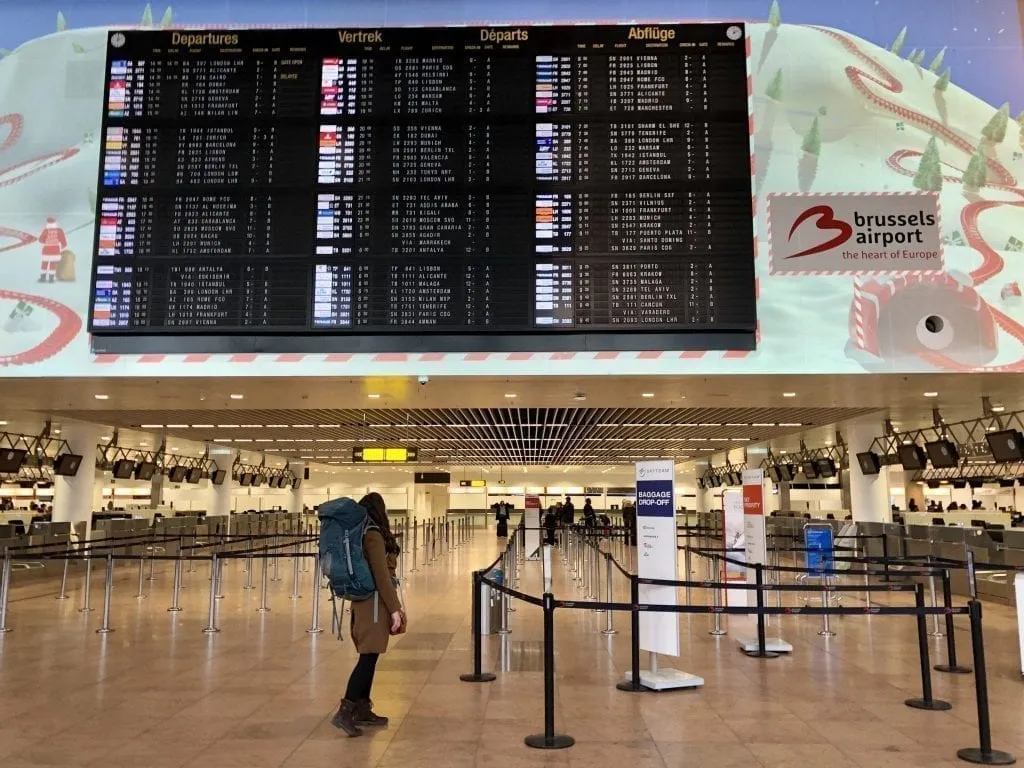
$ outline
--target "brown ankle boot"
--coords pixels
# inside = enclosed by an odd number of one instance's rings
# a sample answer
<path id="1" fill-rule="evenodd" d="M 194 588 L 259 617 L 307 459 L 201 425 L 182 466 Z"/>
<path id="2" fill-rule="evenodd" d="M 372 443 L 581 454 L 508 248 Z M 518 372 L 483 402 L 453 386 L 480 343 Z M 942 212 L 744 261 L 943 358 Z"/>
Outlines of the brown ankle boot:
<path id="1" fill-rule="evenodd" d="M 350 737 L 357 737 L 362 735 L 362 731 L 357 725 L 355 719 L 355 715 L 357 707 L 356 703 L 348 700 L 342 700 L 338 710 L 331 720 L 332 725 L 342 730 Z"/>
<path id="2" fill-rule="evenodd" d="M 368 699 L 364 699 L 356 702 L 356 707 L 353 718 L 358 726 L 373 727 L 383 727 L 387 726 L 389 721 L 387 717 L 379 716 L 372 711 L 372 701 Z"/>

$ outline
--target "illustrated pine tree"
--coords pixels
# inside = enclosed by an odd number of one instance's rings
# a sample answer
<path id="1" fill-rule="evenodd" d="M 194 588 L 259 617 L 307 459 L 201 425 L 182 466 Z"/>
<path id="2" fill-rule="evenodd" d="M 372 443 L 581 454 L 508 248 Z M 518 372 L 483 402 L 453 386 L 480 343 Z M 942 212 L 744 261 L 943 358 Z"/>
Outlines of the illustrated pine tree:
<path id="1" fill-rule="evenodd" d="M 903 48 L 907 33 L 907 27 L 903 27 L 892 44 L 890 51 L 895 54 L 899 55 Z"/>
<path id="2" fill-rule="evenodd" d="M 917 55 L 917 48 L 913 48 L 907 58 L 908 61 L 913 62 L 915 59 Z"/>
<path id="3" fill-rule="evenodd" d="M 774 101 L 781 102 L 783 97 L 783 73 L 781 69 L 778 69 L 774 75 L 766 91 L 766 96 Z"/>
<path id="4" fill-rule="evenodd" d="M 929 141 L 921 158 L 918 169 L 913 181 L 915 187 L 924 191 L 939 191 L 942 187 L 942 173 L 937 140 L 933 136 Z"/>
<path id="5" fill-rule="evenodd" d="M 977 190 L 984 186 L 987 180 L 987 158 L 985 153 L 983 144 L 979 144 L 972 156 L 963 175 L 963 183 L 966 189 Z"/>
<path id="6" fill-rule="evenodd" d="M 819 119 L 815 117 L 808 131 L 803 140 L 801 148 L 805 153 L 816 156 L 820 156 L 821 148 L 821 135 Z"/>
<path id="7" fill-rule="evenodd" d="M 921 66 L 923 62 L 926 52 L 924 49 L 922 49 L 916 53 L 916 55 L 910 60 L 917 66 Z"/>
<path id="8" fill-rule="evenodd" d="M 57 14 L 56 25 L 56 32 L 64 32 L 67 28 L 67 23 L 65 18 L 62 12 L 58 10 Z"/>
<path id="9" fill-rule="evenodd" d="M 936 54 L 928 68 L 930 72 L 937 73 L 942 65 L 947 49 L 944 47 Z"/>
<path id="10" fill-rule="evenodd" d="M 769 13 L 768 22 L 774 28 L 778 28 L 781 24 L 781 15 L 778 0 L 773 0 Z"/>
<path id="11" fill-rule="evenodd" d="M 164 29 L 170 28 L 173 24 L 173 9 L 169 5 L 166 9 L 161 19 L 160 23 L 160 27 Z"/>
<path id="12" fill-rule="evenodd" d="M 951 71 L 948 66 L 942 73 L 936 82 L 935 86 L 935 90 L 940 91 L 947 91 L 951 78 Z"/>
<path id="13" fill-rule="evenodd" d="M 1005 140 L 1008 127 L 1009 117 L 1009 103 L 1004 103 L 996 113 L 992 117 L 982 130 L 982 136 L 990 141 L 994 143 L 1000 143 Z"/>
<path id="14" fill-rule="evenodd" d="M 147 3 L 144 9 L 141 24 L 144 27 L 149 27 L 153 26 L 153 18 L 151 5 Z"/>

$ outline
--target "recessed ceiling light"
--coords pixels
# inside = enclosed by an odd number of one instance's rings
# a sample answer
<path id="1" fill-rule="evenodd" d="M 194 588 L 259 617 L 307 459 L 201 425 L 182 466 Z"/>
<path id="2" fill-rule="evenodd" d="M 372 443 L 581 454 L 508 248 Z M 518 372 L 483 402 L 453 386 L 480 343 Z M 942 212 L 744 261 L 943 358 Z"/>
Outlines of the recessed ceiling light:
<path id="1" fill-rule="evenodd" d="M 995 413 L 1000 413 L 1005 411 L 1005 406 L 1003 405 L 995 405 L 991 406 L 991 411 Z"/>
<path id="2" fill-rule="evenodd" d="M 587 397 L 585 393 L 580 392 L 573 396 L 574 401 L 581 402 L 586 401 Z"/>
<path id="3" fill-rule="evenodd" d="M 641 395 L 644 398 L 652 398 L 656 395 L 655 394 L 650 392 L 646 392 Z"/>
<path id="4" fill-rule="evenodd" d="M 937 397 L 939 393 L 935 391 L 931 391 L 927 392 L 924 392 L 923 395 L 925 397 L 932 398 Z"/>
<path id="5" fill-rule="evenodd" d="M 236 400 L 240 400 L 244 399 L 244 394 L 238 393 L 232 393 L 229 395 L 230 399 Z"/>
<path id="6" fill-rule="evenodd" d="M 210 429 L 214 428 L 214 425 L 210 424 L 194 424 L 190 426 L 195 429 Z"/>
<path id="7" fill-rule="evenodd" d="M 167 427 L 169 429 L 185 429 L 189 428 L 189 425 L 185 424 L 168 424 Z"/>
<path id="8" fill-rule="evenodd" d="M 793 392 L 784 392 L 782 394 L 784 398 L 791 398 L 796 397 L 797 393 Z"/>
<path id="9" fill-rule="evenodd" d="M 0 426 L 5 426 L 9 423 L 5 420 L 0 420 Z"/>
<path id="10" fill-rule="evenodd" d="M 162 424 L 142 424 L 139 428 L 148 429 L 161 429 L 165 426 Z"/>
<path id="11" fill-rule="evenodd" d="M 505 393 L 504 396 L 507 399 L 514 399 L 518 396 L 517 395 L 516 393 L 510 393 Z"/>
<path id="12" fill-rule="evenodd" d="M 94 394 L 94 398 L 97 400 L 107 400 L 109 399 L 109 395 L 103 394 Z"/>

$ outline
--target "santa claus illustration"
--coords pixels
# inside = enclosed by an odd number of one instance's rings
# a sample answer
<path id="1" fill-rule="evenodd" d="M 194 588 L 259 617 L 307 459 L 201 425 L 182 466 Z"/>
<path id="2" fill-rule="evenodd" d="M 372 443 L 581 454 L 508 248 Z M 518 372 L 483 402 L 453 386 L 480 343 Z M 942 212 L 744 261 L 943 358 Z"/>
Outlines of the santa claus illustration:
<path id="1" fill-rule="evenodd" d="M 65 233 L 58 225 L 53 217 L 48 217 L 44 229 L 38 238 L 41 247 L 41 274 L 38 282 L 55 282 L 58 268 L 61 258 L 61 254 L 68 245 Z"/>

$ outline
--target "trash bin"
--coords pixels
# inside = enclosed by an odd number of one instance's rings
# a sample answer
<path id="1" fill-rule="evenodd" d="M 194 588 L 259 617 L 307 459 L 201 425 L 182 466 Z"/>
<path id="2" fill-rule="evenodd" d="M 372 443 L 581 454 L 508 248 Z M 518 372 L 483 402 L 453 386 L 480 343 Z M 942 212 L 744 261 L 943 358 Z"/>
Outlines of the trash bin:
<path id="1" fill-rule="evenodd" d="M 501 627 L 502 596 L 500 592 L 491 589 L 487 583 L 482 585 L 481 614 L 481 635 L 497 634 Z M 502 569 L 495 569 L 486 574 L 487 578 L 499 584 L 504 585 L 504 573 Z"/>

